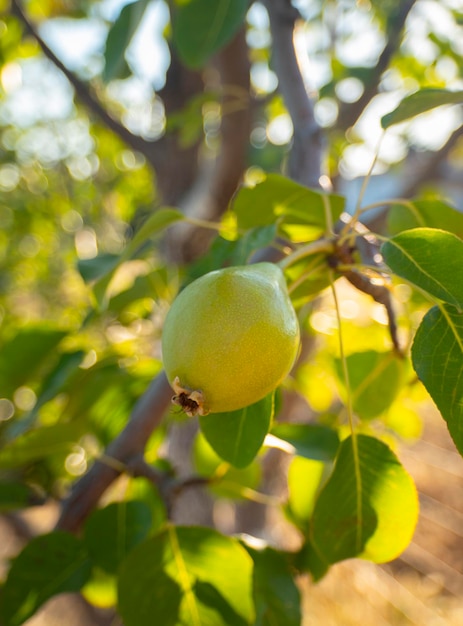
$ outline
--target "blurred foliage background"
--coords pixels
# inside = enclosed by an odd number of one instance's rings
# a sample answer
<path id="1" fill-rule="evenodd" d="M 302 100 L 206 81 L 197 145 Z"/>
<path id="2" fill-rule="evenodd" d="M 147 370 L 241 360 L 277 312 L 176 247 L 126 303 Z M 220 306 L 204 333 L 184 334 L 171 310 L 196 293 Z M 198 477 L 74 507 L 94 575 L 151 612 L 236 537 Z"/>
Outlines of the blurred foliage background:
<path id="1" fill-rule="evenodd" d="M 165 2 L 157 0 L 127 4 L 119 1 L 33 0 L 21 3 L 0 0 L 0 440 L 3 445 L 37 425 L 47 428 L 35 448 L 0 465 L 7 481 L 27 486 L 16 492 L 17 504 L 62 497 L 73 482 L 122 430 L 135 402 L 161 367 L 159 339 L 164 316 L 190 261 L 199 258 L 210 241 L 197 231 L 179 230 L 166 237 L 157 236 L 119 267 L 109 287 L 107 306 L 101 309 L 89 285 L 103 275 L 155 208 L 174 206 L 197 218 L 219 220 L 240 180 L 257 181 L 262 172 L 286 172 L 293 136 L 292 122 L 280 93 L 274 68 L 268 17 L 263 4 L 253 1 L 247 10 L 246 29 L 208 64 L 184 62 L 195 46 L 193 36 L 182 51 Z M 423 87 L 463 88 L 463 8 L 459 0 L 374 1 L 370 0 L 296 2 L 302 18 L 295 32 L 296 51 L 324 140 L 323 184 L 346 197 L 348 210 L 353 211 L 365 174 L 373 173 L 363 198 L 366 204 L 394 197 L 443 198 L 460 209 L 463 205 L 463 131 L 461 106 L 444 106 L 383 132 L 379 120 L 407 94 Z M 314 358 L 299 368 L 292 382 L 294 410 L 322 412 L 329 424 L 331 407 L 339 401 L 334 342 L 335 314 L 331 302 L 322 300 L 309 316 L 305 331 L 318 339 Z M 344 285 L 341 310 L 346 329 L 347 353 L 389 348 L 383 308 Z M 380 428 L 391 429 L 406 439 L 417 440 L 423 430 L 420 409 L 427 397 L 420 386 L 411 384 L 398 396 Z M 404 342 L 423 314 L 422 301 L 404 285 L 398 285 Z M 227 481 L 233 497 L 259 485 L 260 469 L 253 465 Z M 291 466 L 293 516 L 306 515 L 311 503 L 297 497 L 298 474 L 309 471 L 300 460 Z M 193 445 L 197 468 L 216 468 L 219 463 L 200 436 Z M 215 522 L 226 528 L 234 514 L 225 500 L 216 509 Z M 374 209 L 364 217 L 380 231 L 388 229 L 383 210 Z M 162 428 L 151 439 L 146 453 L 152 461 L 163 440 Z M 385 624 L 435 623 L 403 618 L 384 616 Z M 378 393 L 396 384 L 399 374 L 393 370 L 388 379 L 383 378 Z M 0 486 L 6 509 L 15 507 L 10 492 Z M 452 564 L 454 581 L 463 577 L 461 566 Z M 165 428 L 182 421 L 178 415 L 170 415 Z M 67 78 L 54 62 L 53 54 L 64 64 Z M 276 534 L 283 533 L 278 521 L 270 519 Z M 401 423 L 392 421 L 400 405 Z M 368 372 L 370 362 L 356 365 Z M 411 370 L 399 373 L 412 380 Z M 31 22 L 35 37 L 21 15 Z"/>

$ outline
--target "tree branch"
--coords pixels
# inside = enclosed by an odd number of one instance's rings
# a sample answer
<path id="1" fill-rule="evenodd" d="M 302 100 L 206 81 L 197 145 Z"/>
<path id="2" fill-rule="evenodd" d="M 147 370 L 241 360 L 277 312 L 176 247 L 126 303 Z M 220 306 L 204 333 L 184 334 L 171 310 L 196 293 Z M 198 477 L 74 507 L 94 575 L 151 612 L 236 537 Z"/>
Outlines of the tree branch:
<path id="1" fill-rule="evenodd" d="M 105 454 L 123 465 L 130 465 L 130 460 L 140 454 L 144 449 L 151 434 L 160 424 L 169 405 L 172 392 L 165 376 L 162 372 L 154 380 L 135 406 L 129 422 L 121 433 L 109 446 Z M 72 532 L 76 532 L 88 515 L 97 505 L 100 498 L 106 490 L 122 471 L 98 460 L 85 475 L 75 483 L 69 496 L 63 503 L 60 519 L 57 524 L 57 528 Z"/>
<path id="2" fill-rule="evenodd" d="M 437 151 L 429 155 L 426 161 L 410 179 L 410 183 L 403 191 L 401 195 L 406 198 L 415 196 L 423 184 L 428 183 L 439 178 L 439 167 L 463 135 L 463 124 L 452 133 L 445 144 Z"/>
<path id="3" fill-rule="evenodd" d="M 288 163 L 288 176 L 294 180 L 311 187 L 319 187 L 323 155 L 323 140 L 321 128 L 315 120 L 313 103 L 307 93 L 298 63 L 293 41 L 294 31 L 296 21 L 299 17 L 297 10 L 291 5 L 290 0 L 265 0 L 265 5 L 269 14 L 270 26 L 273 43 L 273 56 L 274 68 L 278 78 L 280 89 L 294 128 L 293 141 Z"/>
<path id="4" fill-rule="evenodd" d="M 364 90 L 360 98 L 356 101 L 352 103 L 343 103 L 340 108 L 337 126 L 342 129 L 346 129 L 354 125 L 366 107 L 378 92 L 381 79 L 384 72 L 388 67 L 394 54 L 398 49 L 402 40 L 403 32 L 406 20 L 412 8 L 417 0 L 405 0 L 397 4 L 396 12 L 391 15 L 387 36 L 387 42 L 378 60 L 377 64 L 372 70 L 369 82 L 364 86 Z"/>
<path id="5" fill-rule="evenodd" d="M 11 0 L 11 13 L 20 20 L 26 31 L 30 35 L 37 41 L 43 53 L 65 76 L 74 88 L 77 97 L 93 114 L 99 118 L 102 123 L 124 141 L 130 148 L 143 154 L 152 167 L 156 169 L 160 162 L 162 157 L 157 141 L 149 141 L 140 136 L 134 134 L 109 114 L 106 109 L 90 91 L 87 85 L 68 69 L 49 47 L 39 34 L 37 28 L 28 18 L 23 9 L 19 0 Z"/>
<path id="6" fill-rule="evenodd" d="M 250 88 L 250 66 L 244 28 L 216 55 L 215 63 L 220 75 L 220 83 L 217 87 L 222 93 L 221 103 L 222 111 L 220 134 L 220 152 L 212 167 L 206 163 L 198 174 L 197 180 L 189 193 L 179 200 L 180 205 L 187 215 L 205 220 L 217 221 L 225 211 L 242 178 L 246 165 L 251 125 Z M 195 227 L 184 222 L 174 226 L 167 235 L 168 254 L 171 261 L 182 264 L 195 259 L 206 250 L 213 235 L 212 231 Z"/>

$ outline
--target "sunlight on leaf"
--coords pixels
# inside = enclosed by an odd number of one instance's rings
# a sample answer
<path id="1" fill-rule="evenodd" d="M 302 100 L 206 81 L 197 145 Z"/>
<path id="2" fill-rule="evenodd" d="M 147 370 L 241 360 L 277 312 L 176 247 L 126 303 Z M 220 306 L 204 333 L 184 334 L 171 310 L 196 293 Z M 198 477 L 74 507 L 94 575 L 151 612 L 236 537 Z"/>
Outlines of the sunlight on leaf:
<path id="1" fill-rule="evenodd" d="M 389 407 L 399 392 L 402 380 L 403 361 L 392 352 L 379 352 L 371 350 L 349 354 L 346 359 L 349 376 L 350 389 L 352 394 L 352 403 L 354 411 L 361 419 L 369 420 L 377 417 Z M 342 384 L 344 379 L 341 362 L 336 361 L 336 372 Z"/>
<path id="2" fill-rule="evenodd" d="M 415 336 L 412 348 L 412 361 L 417 374 L 436 404 L 447 424 L 450 433 L 459 452 L 463 457 L 463 315 L 451 306 L 443 305 L 439 307 L 433 307 L 424 317 Z"/>
<path id="3" fill-rule="evenodd" d="M 410 119 L 417 115 L 431 110 L 439 106 L 451 104 L 459 104 L 463 103 L 463 91 L 452 91 L 436 88 L 425 88 L 414 93 L 403 99 L 396 109 L 381 118 L 381 125 L 384 130 L 393 125 Z"/>
<path id="4" fill-rule="evenodd" d="M 236 539 L 224 536 L 214 530 L 197 527 L 170 527 L 136 547 L 121 566 L 119 581 L 119 610 L 127 626 L 153 626 L 153 614 L 162 626 L 183 623 L 196 626 L 204 624 L 213 624 L 217 626 L 227 626 L 231 623 L 254 624 L 254 608 L 252 598 L 252 559 Z M 231 622 L 223 614 L 237 618 Z"/>
<path id="5" fill-rule="evenodd" d="M 301 239 L 297 235 L 298 231 L 290 230 L 295 227 L 302 227 L 302 240 L 308 240 L 306 229 L 310 229 L 310 239 L 315 239 L 327 231 L 329 226 L 328 222 L 335 223 L 344 209 L 345 200 L 342 196 L 322 193 L 321 191 L 310 189 L 278 174 L 268 174 L 264 179 L 252 187 L 242 187 L 234 197 L 232 207 L 237 216 L 239 228 L 247 229 L 277 223 L 285 234 L 297 241 Z M 326 212 L 326 197 L 331 213 L 327 222 Z"/>
<path id="6" fill-rule="evenodd" d="M 332 474 L 321 492 L 314 509 L 311 528 L 311 540 L 322 559 L 328 564 L 352 557 L 360 557 L 379 563 L 390 561 L 400 555 L 411 541 L 418 517 L 418 499 L 414 483 L 393 452 L 381 440 L 365 435 L 356 435 L 355 439 L 351 436 L 343 442 Z"/>
<path id="7" fill-rule="evenodd" d="M 381 251 L 387 264 L 399 276 L 404 278 L 435 297 L 459 308 L 463 308 L 463 241 L 453 234 L 439 229 L 423 228 L 418 228 L 403 232 L 387 241 L 382 246 Z"/>
<path id="8" fill-rule="evenodd" d="M 417 200 L 411 201 L 406 204 L 394 204 L 388 212 L 387 219 L 388 229 L 391 235 L 395 235 L 405 230 L 421 227 L 439 228 L 450 232 L 463 239 L 463 213 L 450 205 L 440 200 L 435 199 L 431 200 Z"/>

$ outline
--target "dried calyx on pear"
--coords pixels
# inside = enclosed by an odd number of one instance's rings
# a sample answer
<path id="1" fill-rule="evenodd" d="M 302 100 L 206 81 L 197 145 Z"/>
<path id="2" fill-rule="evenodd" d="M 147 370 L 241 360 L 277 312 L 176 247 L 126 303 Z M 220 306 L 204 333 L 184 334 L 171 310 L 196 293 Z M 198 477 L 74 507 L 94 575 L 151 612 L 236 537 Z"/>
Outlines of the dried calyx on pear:
<path id="1" fill-rule="evenodd" d="M 197 390 L 192 390 L 182 387 L 178 376 L 172 381 L 172 387 L 175 393 L 175 395 L 171 398 L 173 403 L 181 407 L 185 414 L 191 417 L 197 415 L 205 415 L 207 412 L 204 406 L 204 401 L 202 392 Z"/>

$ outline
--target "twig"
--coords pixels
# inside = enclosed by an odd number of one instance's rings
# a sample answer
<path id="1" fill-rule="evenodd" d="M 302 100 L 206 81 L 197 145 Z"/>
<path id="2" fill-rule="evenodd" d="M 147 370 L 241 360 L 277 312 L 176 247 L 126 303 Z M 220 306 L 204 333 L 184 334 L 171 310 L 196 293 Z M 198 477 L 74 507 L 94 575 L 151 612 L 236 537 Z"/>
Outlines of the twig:
<path id="1" fill-rule="evenodd" d="M 401 41 L 406 20 L 412 8 L 417 0 L 405 0 L 398 3 L 395 15 L 391 15 L 388 25 L 387 42 L 381 54 L 375 67 L 372 68 L 369 82 L 365 85 L 364 90 L 360 98 L 356 101 L 352 103 L 343 103 L 340 109 L 337 125 L 342 129 L 346 129 L 354 125 L 368 104 L 378 92 L 381 79 L 384 72 L 388 67 L 393 56 L 399 48 Z"/>
<path id="2" fill-rule="evenodd" d="M 291 5 L 290 0 L 264 0 L 269 15 L 272 43 L 274 67 L 279 81 L 279 88 L 284 100 L 294 128 L 293 142 L 288 161 L 288 176 L 294 180 L 310 187 L 319 188 L 323 153 L 323 139 L 321 129 L 315 119 L 313 102 L 307 93 L 297 59 L 293 41 L 294 30 L 296 21 L 299 17 L 297 10 Z"/>
<path id="3" fill-rule="evenodd" d="M 78 481 L 74 485 L 69 497 L 64 501 L 60 518 L 57 524 L 57 528 L 76 532 L 89 513 L 95 508 L 100 498 L 106 490 L 120 474 L 123 467 L 143 451 L 152 432 L 159 426 L 168 407 L 172 393 L 164 373 L 160 373 L 154 380 L 135 406 L 130 420 L 122 432 L 109 446 L 105 455 L 122 464 L 120 469 L 109 466 L 106 462 L 97 461 L 88 472 Z"/>
<path id="4" fill-rule="evenodd" d="M 94 114 L 102 121 L 104 125 L 124 141 L 130 148 L 143 154 L 149 163 L 156 169 L 160 161 L 161 157 L 159 150 L 158 142 L 154 141 L 149 141 L 140 136 L 134 134 L 109 114 L 105 108 L 90 91 L 87 85 L 65 66 L 63 62 L 59 59 L 42 38 L 38 32 L 37 28 L 26 15 L 19 0 L 11 0 L 11 13 L 21 21 L 26 31 L 36 40 L 45 56 L 61 71 L 72 85 L 79 100 Z"/>

